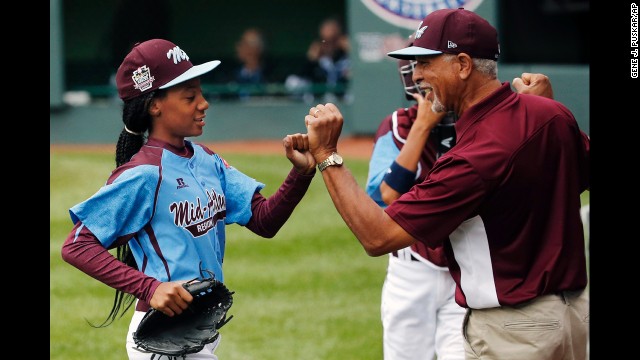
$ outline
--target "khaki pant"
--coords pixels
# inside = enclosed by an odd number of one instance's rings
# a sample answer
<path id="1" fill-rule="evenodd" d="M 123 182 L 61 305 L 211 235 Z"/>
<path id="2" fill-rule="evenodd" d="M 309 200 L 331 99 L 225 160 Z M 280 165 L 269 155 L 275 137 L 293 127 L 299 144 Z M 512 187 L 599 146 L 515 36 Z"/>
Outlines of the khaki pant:
<path id="1" fill-rule="evenodd" d="M 517 306 L 482 309 L 468 309 L 464 321 L 463 330 L 466 360 L 585 360 L 588 356 L 589 303 L 588 290 L 571 292 L 564 292 L 558 295 L 546 295 Z"/>

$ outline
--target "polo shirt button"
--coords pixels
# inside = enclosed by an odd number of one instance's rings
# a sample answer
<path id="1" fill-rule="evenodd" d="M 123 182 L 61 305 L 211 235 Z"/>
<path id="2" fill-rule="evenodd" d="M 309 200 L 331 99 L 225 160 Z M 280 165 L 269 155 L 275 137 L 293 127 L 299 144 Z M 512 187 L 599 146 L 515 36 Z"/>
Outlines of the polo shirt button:
<path id="1" fill-rule="evenodd" d="M 190 168 L 192 168 L 193 170 L 194 166 L 193 164 L 192 164 L 190 164 Z"/>
<path id="2" fill-rule="evenodd" d="M 201 183 L 202 186 L 205 186 L 205 182 L 203 180 Z"/>

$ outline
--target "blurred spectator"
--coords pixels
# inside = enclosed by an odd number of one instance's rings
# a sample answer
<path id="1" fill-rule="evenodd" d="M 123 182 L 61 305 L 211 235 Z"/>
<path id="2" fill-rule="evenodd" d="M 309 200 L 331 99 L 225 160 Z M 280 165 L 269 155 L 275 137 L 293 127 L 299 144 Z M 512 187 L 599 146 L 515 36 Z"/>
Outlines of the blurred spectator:
<path id="1" fill-rule="evenodd" d="M 273 78 L 273 68 L 266 57 L 266 46 L 263 33 L 258 28 L 248 28 L 243 33 L 235 46 L 238 63 L 233 73 L 235 77 L 231 80 L 238 85 L 238 97 L 241 99 L 246 99 L 253 95 L 264 93 L 264 87 L 267 83 L 275 81 Z"/>
<path id="2" fill-rule="evenodd" d="M 349 54 L 350 46 L 348 37 L 344 32 L 342 24 L 337 17 L 329 17 L 321 22 L 318 31 L 318 38 L 311 43 L 306 53 L 307 61 L 300 76 L 292 75 L 287 78 L 286 85 L 292 91 L 303 87 L 308 91 L 311 84 L 316 87 L 312 92 L 316 95 L 324 94 L 324 101 L 332 101 L 336 96 L 340 98 L 344 97 L 350 76 L 350 67 Z M 307 101 L 314 100 L 307 95 Z"/>

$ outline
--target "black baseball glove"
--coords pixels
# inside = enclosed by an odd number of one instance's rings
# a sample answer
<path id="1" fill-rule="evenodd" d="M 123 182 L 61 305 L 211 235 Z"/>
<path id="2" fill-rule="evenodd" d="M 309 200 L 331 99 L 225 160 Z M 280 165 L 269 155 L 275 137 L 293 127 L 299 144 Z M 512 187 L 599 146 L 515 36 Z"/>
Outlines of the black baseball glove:
<path id="1" fill-rule="evenodd" d="M 155 309 L 151 309 L 145 314 L 133 336 L 136 345 L 142 350 L 153 354 L 150 359 L 154 360 L 155 355 L 166 356 L 170 359 L 180 357 L 185 358 L 187 354 L 200 352 L 206 344 L 214 342 L 219 336 L 218 330 L 234 316 L 226 317 L 227 312 L 233 303 L 233 293 L 222 283 L 211 277 L 200 281 L 192 280 L 183 285 L 191 294 L 194 298 L 189 307 L 180 314 L 170 317 Z"/>

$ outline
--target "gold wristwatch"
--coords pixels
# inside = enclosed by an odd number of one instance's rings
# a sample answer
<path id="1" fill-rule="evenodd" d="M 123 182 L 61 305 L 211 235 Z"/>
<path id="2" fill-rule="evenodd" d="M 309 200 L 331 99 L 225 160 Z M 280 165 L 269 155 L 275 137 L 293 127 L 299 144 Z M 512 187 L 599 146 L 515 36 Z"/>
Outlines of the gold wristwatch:
<path id="1" fill-rule="evenodd" d="M 317 165 L 318 169 L 320 172 L 324 171 L 327 167 L 332 166 L 341 166 L 343 163 L 343 159 L 338 153 L 334 152 L 328 157 L 328 158 L 321 162 Z"/>

